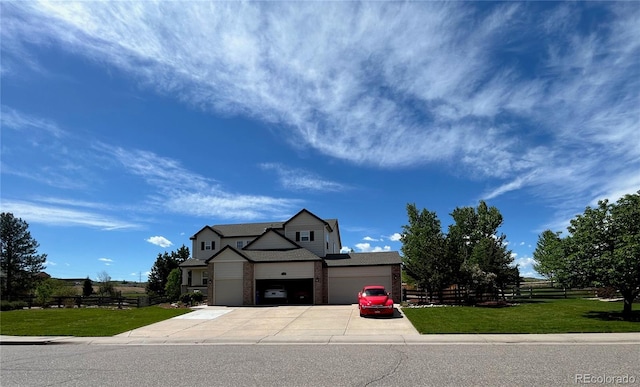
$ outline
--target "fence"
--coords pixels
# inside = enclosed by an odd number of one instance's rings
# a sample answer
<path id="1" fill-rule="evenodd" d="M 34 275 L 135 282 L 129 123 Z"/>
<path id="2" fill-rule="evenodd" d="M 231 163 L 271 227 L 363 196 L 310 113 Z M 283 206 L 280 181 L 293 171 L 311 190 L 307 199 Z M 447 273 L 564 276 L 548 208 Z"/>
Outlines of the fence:
<path id="1" fill-rule="evenodd" d="M 425 290 L 421 289 L 414 290 L 403 288 L 403 301 L 411 303 L 432 303 L 457 305 L 474 304 L 479 302 L 503 300 L 509 300 L 513 301 L 531 299 L 548 299 L 571 298 L 588 298 L 597 296 L 597 289 L 593 288 L 577 289 L 573 289 L 551 286 L 547 283 L 546 285 L 536 284 L 508 288 L 503 292 L 498 291 L 491 293 L 482 293 L 477 294 L 472 290 L 468 290 L 461 287 L 449 289 L 445 289 L 439 294 L 436 292 L 430 293 Z"/>
<path id="2" fill-rule="evenodd" d="M 129 308 L 134 307 L 136 308 L 159 304 L 164 302 L 168 302 L 168 298 L 164 297 L 141 296 L 137 297 L 122 297 L 92 296 L 88 297 L 76 296 L 54 296 L 49 298 L 43 305 L 40 299 L 38 301 L 36 296 L 27 296 L 18 298 L 17 301 L 24 301 L 29 309 L 35 306 L 46 307 L 56 307 L 60 308 L 67 307 L 88 307 L 92 306 L 103 307 L 115 307 L 122 308 L 127 307 Z"/>

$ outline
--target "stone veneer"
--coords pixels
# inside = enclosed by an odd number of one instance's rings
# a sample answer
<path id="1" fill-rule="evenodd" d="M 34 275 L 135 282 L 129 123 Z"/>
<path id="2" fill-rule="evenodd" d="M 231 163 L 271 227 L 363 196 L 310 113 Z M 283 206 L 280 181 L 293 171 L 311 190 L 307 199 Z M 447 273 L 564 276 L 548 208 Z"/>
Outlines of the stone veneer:
<path id="1" fill-rule="evenodd" d="M 208 275 L 207 298 L 207 304 L 211 306 L 215 305 L 214 300 L 215 302 L 214 295 L 214 283 L 213 279 L 215 278 L 214 275 L 214 266 L 213 262 L 210 261 L 207 266 Z"/>
<path id="2" fill-rule="evenodd" d="M 243 262 L 243 305 L 255 305 L 254 296 L 254 264 L 251 262 Z"/>
<path id="3" fill-rule="evenodd" d="M 401 269 L 400 265 L 393 265 L 391 269 L 392 273 L 392 290 L 391 288 L 392 297 L 395 303 L 400 303 L 402 300 L 402 288 Z"/>

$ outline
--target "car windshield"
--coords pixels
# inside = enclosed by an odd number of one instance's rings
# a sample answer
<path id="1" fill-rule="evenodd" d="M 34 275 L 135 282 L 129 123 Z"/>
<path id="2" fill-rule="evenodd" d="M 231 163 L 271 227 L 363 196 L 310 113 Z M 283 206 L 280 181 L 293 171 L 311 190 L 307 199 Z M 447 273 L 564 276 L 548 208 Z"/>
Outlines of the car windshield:
<path id="1" fill-rule="evenodd" d="M 364 291 L 364 295 L 367 296 L 381 296 L 386 295 L 385 289 L 368 289 Z"/>

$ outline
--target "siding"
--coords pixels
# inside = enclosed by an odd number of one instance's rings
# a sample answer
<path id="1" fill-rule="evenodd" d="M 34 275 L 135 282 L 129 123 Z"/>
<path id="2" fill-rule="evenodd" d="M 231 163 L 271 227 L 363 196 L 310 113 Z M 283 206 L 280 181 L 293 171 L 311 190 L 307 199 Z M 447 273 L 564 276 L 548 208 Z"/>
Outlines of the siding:
<path id="1" fill-rule="evenodd" d="M 267 250 L 284 249 L 295 248 L 296 246 L 289 242 L 282 236 L 273 231 L 263 235 L 250 246 L 250 250 Z"/>
<path id="2" fill-rule="evenodd" d="M 255 264 L 255 280 L 266 279 L 289 279 L 314 278 L 314 262 L 289 262 L 287 263 L 259 263 Z M 282 275 L 283 271 L 287 275 Z"/>
<path id="3" fill-rule="evenodd" d="M 321 257 L 325 257 L 325 224 L 307 213 L 302 213 L 288 222 L 286 225 L 285 233 L 286 237 L 297 243 L 301 246 L 311 251 L 315 254 Z M 314 241 L 302 242 L 304 241 L 296 241 L 296 233 L 302 231 L 314 231 Z"/>

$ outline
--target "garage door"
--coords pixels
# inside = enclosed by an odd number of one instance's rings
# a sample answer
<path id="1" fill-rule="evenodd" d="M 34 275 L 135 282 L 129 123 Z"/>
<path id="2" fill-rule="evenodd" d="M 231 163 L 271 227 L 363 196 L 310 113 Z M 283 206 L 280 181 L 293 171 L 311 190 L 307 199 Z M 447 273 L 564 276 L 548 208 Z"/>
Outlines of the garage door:
<path id="1" fill-rule="evenodd" d="M 242 305 L 243 301 L 243 262 L 216 262 L 214 265 L 214 305 Z"/>
<path id="2" fill-rule="evenodd" d="M 391 270 L 391 266 L 367 266 L 363 267 L 350 267 L 328 268 L 328 292 L 330 304 L 348 304 L 357 303 L 357 294 L 365 285 L 383 285 L 390 292 L 392 284 Z"/>

